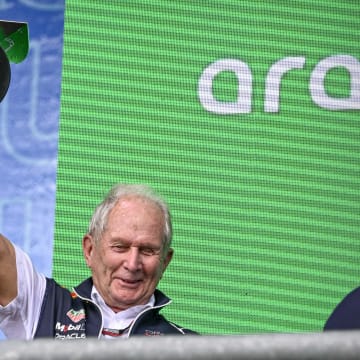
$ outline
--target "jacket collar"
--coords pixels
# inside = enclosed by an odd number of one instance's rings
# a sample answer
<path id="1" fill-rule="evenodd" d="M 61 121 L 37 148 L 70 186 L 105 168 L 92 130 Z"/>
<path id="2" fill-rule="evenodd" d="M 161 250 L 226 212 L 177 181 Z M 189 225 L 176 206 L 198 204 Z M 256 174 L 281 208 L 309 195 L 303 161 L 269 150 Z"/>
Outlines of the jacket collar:
<path id="1" fill-rule="evenodd" d="M 79 296 L 92 302 L 91 297 L 91 293 L 93 285 L 93 281 L 91 276 L 81 283 L 76 287 L 74 289 L 75 291 Z M 155 297 L 155 303 L 154 307 L 159 308 L 161 308 L 171 303 L 171 299 L 167 297 L 164 293 L 157 289 L 156 289 L 154 293 Z"/>

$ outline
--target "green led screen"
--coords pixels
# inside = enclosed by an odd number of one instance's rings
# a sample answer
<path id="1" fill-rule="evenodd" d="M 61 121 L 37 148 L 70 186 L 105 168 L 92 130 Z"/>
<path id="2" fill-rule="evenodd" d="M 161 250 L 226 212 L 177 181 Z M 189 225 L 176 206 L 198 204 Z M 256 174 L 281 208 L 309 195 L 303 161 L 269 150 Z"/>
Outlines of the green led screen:
<path id="1" fill-rule="evenodd" d="M 115 182 L 148 183 L 167 199 L 173 214 L 175 256 L 159 286 L 174 302 L 164 313 L 173 321 L 204 334 L 246 334 L 251 333 L 321 331 L 327 317 L 345 294 L 360 284 L 360 125 L 359 121 L 360 99 L 360 3 L 356 1 L 174 1 L 134 1 L 66 0 L 66 6 L 54 258 L 53 276 L 64 286 L 74 286 L 89 274 L 82 257 L 81 242 L 94 208 Z"/>

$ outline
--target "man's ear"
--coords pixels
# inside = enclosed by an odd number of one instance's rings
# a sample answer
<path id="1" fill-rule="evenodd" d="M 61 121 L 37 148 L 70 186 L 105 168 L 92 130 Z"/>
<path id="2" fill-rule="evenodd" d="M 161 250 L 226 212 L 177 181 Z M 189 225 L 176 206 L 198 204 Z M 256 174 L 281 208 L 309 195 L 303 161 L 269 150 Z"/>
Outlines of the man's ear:
<path id="1" fill-rule="evenodd" d="M 94 248 L 94 244 L 93 239 L 90 234 L 86 234 L 83 238 L 82 244 L 83 248 L 83 252 L 87 266 L 90 268 L 91 268 L 92 260 L 92 256 Z"/>
<path id="2" fill-rule="evenodd" d="M 171 261 L 171 260 L 173 256 L 174 250 L 171 248 L 170 247 L 164 259 L 162 272 L 164 273 L 167 267 Z"/>

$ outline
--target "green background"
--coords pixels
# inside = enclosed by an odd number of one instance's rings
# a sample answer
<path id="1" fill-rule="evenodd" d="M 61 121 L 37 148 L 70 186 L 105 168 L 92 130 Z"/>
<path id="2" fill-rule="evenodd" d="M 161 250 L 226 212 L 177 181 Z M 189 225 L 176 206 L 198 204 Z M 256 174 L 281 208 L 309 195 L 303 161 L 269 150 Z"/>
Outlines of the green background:
<path id="1" fill-rule="evenodd" d="M 350 55 L 359 59 L 360 5 L 359 1 L 158 1 L 133 1 L 67 0 L 66 2 L 54 258 L 53 276 L 64 286 L 74 286 L 88 274 L 81 252 L 81 241 L 94 208 L 115 182 L 149 183 L 168 200 L 173 215 L 175 256 L 159 287 L 175 301 L 165 312 L 169 319 L 204 334 L 242 334 L 251 333 L 320 331 L 332 310 L 345 294 L 360 283 L 359 222 L 360 207 L 359 110 L 335 111 L 323 109 L 312 102 L 309 90 L 309 80 L 313 68 L 321 59 L 338 54 Z M 247 63 L 253 75 L 252 110 L 249 114 L 219 115 L 206 111 L 198 101 L 197 89 L 200 76 L 209 63 L 226 58 L 237 59 Z M 264 96 L 266 75 L 272 63 L 289 56 L 305 56 L 305 68 L 289 72 L 282 81 L 279 113 L 264 113 Z M 334 97 L 349 96 L 349 75 L 342 67 L 328 72 L 325 83 L 328 94 Z M 237 89 L 233 74 L 224 72 L 215 78 L 212 89 L 218 101 L 235 101 Z"/>

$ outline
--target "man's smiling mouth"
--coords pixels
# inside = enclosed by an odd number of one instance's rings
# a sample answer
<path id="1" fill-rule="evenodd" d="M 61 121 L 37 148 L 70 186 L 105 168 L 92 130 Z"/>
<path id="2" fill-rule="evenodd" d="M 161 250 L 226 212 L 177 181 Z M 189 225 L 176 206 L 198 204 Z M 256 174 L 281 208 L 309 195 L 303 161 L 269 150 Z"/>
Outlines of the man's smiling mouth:
<path id="1" fill-rule="evenodd" d="M 121 278 L 117 278 L 117 279 L 123 286 L 127 286 L 134 287 L 140 284 L 142 280 L 140 279 L 135 279 Z"/>

